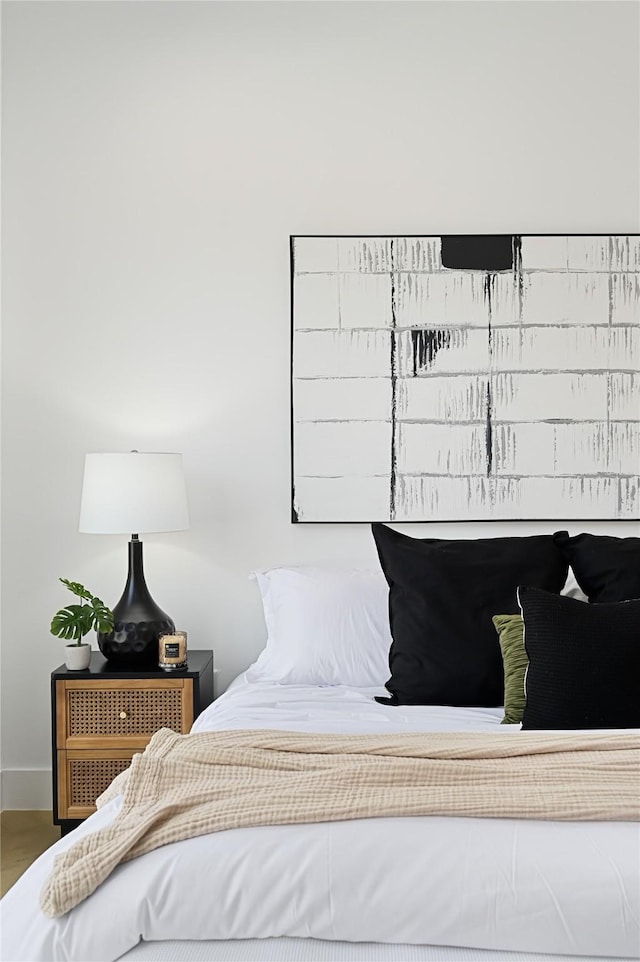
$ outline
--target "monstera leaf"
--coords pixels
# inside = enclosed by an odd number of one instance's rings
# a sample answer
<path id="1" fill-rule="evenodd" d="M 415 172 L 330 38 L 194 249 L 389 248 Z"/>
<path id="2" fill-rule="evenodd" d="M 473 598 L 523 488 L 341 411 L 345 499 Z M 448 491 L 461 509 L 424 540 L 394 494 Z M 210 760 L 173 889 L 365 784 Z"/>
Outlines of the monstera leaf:
<path id="1" fill-rule="evenodd" d="M 88 604 L 72 604 L 58 611 L 51 621 L 50 630 L 53 635 L 69 640 L 75 640 L 78 646 L 85 635 L 93 629 L 106 634 L 113 629 L 113 613 L 100 599 L 79 583 L 60 578 L 59 580 L 73 593 Z"/>
<path id="2" fill-rule="evenodd" d="M 91 600 L 92 610 L 92 623 L 96 631 L 106 634 L 110 632 L 113 628 L 114 620 L 112 611 L 98 598 L 94 596 Z"/>
<path id="3" fill-rule="evenodd" d="M 91 600 L 93 596 L 89 590 L 85 588 L 82 584 L 68 580 L 69 579 L 60 578 L 59 580 L 71 591 L 80 598 L 87 600 Z"/>
<path id="4" fill-rule="evenodd" d="M 67 639 L 74 639 L 78 641 L 91 630 L 93 611 L 90 606 L 71 605 L 57 612 L 51 623 L 51 631 L 54 635 Z"/>

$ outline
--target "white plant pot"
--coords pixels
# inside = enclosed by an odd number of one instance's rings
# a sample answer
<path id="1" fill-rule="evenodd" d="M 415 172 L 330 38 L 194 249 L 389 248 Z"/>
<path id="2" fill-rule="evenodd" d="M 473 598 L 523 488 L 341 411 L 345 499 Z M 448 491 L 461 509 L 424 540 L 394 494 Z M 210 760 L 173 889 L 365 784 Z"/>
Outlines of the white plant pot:
<path id="1" fill-rule="evenodd" d="M 84 670 L 88 668 L 91 660 L 91 645 L 84 643 L 79 645 L 72 644 L 65 646 L 65 663 L 68 670 Z"/>

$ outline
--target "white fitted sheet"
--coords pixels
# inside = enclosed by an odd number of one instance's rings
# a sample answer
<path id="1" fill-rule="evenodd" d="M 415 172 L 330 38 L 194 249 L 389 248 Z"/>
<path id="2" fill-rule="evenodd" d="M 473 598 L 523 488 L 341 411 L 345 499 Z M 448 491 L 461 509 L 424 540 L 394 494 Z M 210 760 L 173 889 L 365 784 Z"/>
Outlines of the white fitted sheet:
<path id="1" fill-rule="evenodd" d="M 233 830 L 171 844 L 118 867 L 90 898 L 60 920 L 47 920 L 37 909 L 38 894 L 56 852 L 114 819 L 121 802 L 116 799 L 45 853 L 10 890 L 2 903 L 2 960 L 9 962 L 69 959 L 85 962 L 123 958 L 171 958 L 166 946 L 132 948 L 142 939 L 167 943 L 212 941 L 207 954 L 193 958 L 265 960 L 290 959 L 291 939 L 301 940 L 311 959 L 346 959 L 344 943 L 382 943 L 373 958 L 398 960 L 397 945 L 425 946 L 423 959 L 457 959 L 445 947 L 516 953 L 632 958 L 640 956 L 640 828 L 632 823 L 564 823 L 518 820 L 428 817 L 367 819 L 355 821 Z M 517 732 L 517 726 L 500 726 L 501 710 L 422 707 L 394 708 L 377 704 L 372 697 L 382 689 L 313 688 L 248 683 L 243 676 L 197 720 L 193 730 L 276 728 L 300 731 L 357 732 L 448 730 Z M 259 955 L 238 955 L 245 943 L 251 953 L 258 944 L 265 950 Z M 353 959 L 364 959 L 361 948 L 353 945 Z"/>

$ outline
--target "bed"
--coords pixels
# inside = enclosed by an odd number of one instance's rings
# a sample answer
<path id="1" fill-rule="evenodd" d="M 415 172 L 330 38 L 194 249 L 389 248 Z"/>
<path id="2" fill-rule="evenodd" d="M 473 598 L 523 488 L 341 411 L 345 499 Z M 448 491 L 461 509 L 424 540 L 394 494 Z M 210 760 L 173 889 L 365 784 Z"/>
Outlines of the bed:
<path id="1" fill-rule="evenodd" d="M 41 890 L 50 876 L 55 856 L 114 823 L 124 802 L 117 793 L 90 818 L 40 857 L 2 900 L 2 959 L 6 962 L 50 960 L 206 960 L 210 962 L 361 959 L 370 962 L 447 962 L 583 958 L 636 959 L 640 953 L 640 832 L 637 820 L 425 816 L 364 818 L 236 828 L 183 839 L 118 865 L 90 896 L 59 918 L 48 918 L 37 908 Z M 392 678 L 388 680 L 389 648 L 410 644 L 394 619 L 394 590 L 404 579 L 384 551 L 383 573 L 356 569 L 286 568 L 257 573 L 269 635 L 262 655 L 194 722 L 193 737 L 206 732 L 274 732 L 397 737 L 412 733 L 468 733 L 483 740 L 520 739 L 527 719 L 508 725 L 503 704 L 412 704 L 405 658 L 390 658 Z M 598 605 L 568 597 L 579 589 L 564 587 L 564 595 L 537 586 L 520 593 L 520 616 L 490 598 L 491 611 L 522 619 L 521 635 L 530 633 L 528 670 L 536 691 L 537 623 L 551 604 L 551 623 L 569 618 L 562 631 L 572 647 L 571 622 L 577 618 L 584 644 L 584 617 L 592 618 Z M 615 629 L 624 649 L 637 647 L 638 601 L 605 602 L 594 616 Z M 640 735 L 640 725 L 624 713 L 612 718 L 625 724 L 591 725 L 600 732 Z M 544 705 L 524 704 L 539 711 L 530 727 L 554 735 L 555 725 L 540 723 L 549 709 L 547 688 Z M 566 686 L 560 706 L 550 704 L 565 733 L 576 701 L 567 705 Z M 469 680 L 454 663 L 459 703 L 469 699 L 463 692 Z M 476 657 L 471 673 L 489 686 L 492 680 Z M 590 690 L 587 709 L 600 712 L 610 701 L 604 691 L 595 710 Z M 511 570 L 516 562 L 503 543 L 498 554 Z M 439 555 L 436 566 L 440 578 L 451 578 L 445 561 Z M 630 685 L 637 689 L 637 660 L 631 659 Z M 547 661 L 549 639 L 543 630 L 540 645 Z M 618 588 L 635 599 L 633 581 Z M 563 587 L 567 564 L 553 575 Z M 580 587 L 593 591 L 589 578 L 579 578 Z M 407 584 L 402 585 L 402 606 L 407 607 Z M 502 640 L 491 625 L 498 654 Z"/>

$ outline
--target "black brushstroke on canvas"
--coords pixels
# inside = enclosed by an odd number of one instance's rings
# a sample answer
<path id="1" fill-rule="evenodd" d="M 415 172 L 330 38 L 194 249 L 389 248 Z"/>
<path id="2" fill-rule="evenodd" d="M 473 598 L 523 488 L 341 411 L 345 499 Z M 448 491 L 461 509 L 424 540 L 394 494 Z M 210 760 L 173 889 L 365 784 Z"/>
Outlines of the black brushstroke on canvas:
<path id="1" fill-rule="evenodd" d="M 391 313 L 392 323 L 390 335 L 390 369 L 391 391 L 391 441 L 390 464 L 390 520 L 395 520 L 396 506 L 397 462 L 396 439 L 397 391 L 397 362 L 396 329 L 397 324 L 396 313 L 396 294 L 394 269 L 394 243 L 393 238 L 390 242 L 390 261 L 391 301 Z"/>
<path id="2" fill-rule="evenodd" d="M 492 410 L 491 379 L 487 379 L 487 397 L 486 420 L 485 441 L 487 465 L 486 469 L 487 473 L 487 478 L 491 476 L 493 461 L 493 441 Z"/>
<path id="3" fill-rule="evenodd" d="M 484 285 L 484 294 L 487 305 L 488 358 L 489 375 L 487 379 L 486 424 L 485 433 L 486 467 L 487 478 L 491 476 L 493 461 L 493 440 L 492 407 L 491 374 L 493 345 L 492 340 L 492 287 L 496 275 L 488 273 L 485 278 Z"/>
<path id="4" fill-rule="evenodd" d="M 412 360 L 412 370 L 414 378 L 421 371 L 431 366 L 439 349 L 450 347 L 451 341 L 451 331 L 428 329 L 411 330 Z"/>
<path id="5" fill-rule="evenodd" d="M 514 280 L 516 284 L 518 296 L 518 320 L 522 322 L 523 313 L 524 291 L 524 279 L 522 267 L 522 239 L 520 235 L 514 235 L 512 238 L 513 254 L 513 266 Z"/>
<path id="6" fill-rule="evenodd" d="M 450 235 L 441 237 L 441 262 L 443 267 L 458 270 L 478 270 L 495 272 L 513 269 L 513 235 Z"/>

